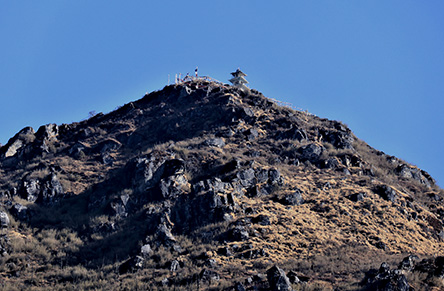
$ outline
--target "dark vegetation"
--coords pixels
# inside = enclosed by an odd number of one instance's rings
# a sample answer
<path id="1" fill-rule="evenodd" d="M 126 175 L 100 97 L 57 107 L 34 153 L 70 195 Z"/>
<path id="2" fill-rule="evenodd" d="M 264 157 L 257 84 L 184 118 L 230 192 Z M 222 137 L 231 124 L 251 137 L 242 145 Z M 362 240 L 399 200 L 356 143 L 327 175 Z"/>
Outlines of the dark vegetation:
<path id="1" fill-rule="evenodd" d="M 258 290 L 335 290 L 407 290 L 410 286 L 422 291 L 430 287 L 442 288 L 444 223 L 443 191 L 425 171 L 370 147 L 353 135 L 346 125 L 278 105 L 255 90 L 247 93 L 215 83 L 199 81 L 165 87 L 106 115 L 99 113 L 80 123 L 42 126 L 36 133 L 32 128 L 25 128 L 0 149 L 1 232 L 0 237 L 0 286 L 6 290 L 22 289 L 33 290 L 61 289 L 184 290 L 213 289 Z"/>

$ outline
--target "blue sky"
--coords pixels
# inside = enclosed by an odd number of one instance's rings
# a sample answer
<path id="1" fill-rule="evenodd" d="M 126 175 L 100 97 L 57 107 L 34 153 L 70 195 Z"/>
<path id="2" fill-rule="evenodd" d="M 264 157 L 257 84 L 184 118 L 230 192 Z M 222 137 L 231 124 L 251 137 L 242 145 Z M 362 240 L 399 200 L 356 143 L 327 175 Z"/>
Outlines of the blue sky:
<path id="1" fill-rule="evenodd" d="M 24 126 L 38 127 L 48 123 L 69 123 L 87 118 L 90 111 L 108 112 L 119 106 L 142 97 L 144 93 L 163 88 L 176 73 L 192 73 L 197 65 L 200 73 L 226 82 L 230 72 L 239 67 L 248 74 L 250 86 L 273 98 L 292 103 L 295 107 L 307 110 L 319 116 L 344 122 L 362 139 L 375 148 L 403 159 L 429 172 L 443 187 L 444 181 L 443 163 L 444 88 L 444 1 L 436 0 L 349 1 L 341 0 L 295 1 L 232 1 L 92 1 L 78 0 L 0 1 L 0 142 L 4 143 Z"/>

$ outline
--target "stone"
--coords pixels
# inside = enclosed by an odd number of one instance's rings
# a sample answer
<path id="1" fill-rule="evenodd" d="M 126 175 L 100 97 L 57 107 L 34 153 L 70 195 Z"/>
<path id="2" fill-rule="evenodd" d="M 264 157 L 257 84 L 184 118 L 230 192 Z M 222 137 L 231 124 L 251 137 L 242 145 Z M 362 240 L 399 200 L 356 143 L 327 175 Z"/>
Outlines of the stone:
<path id="1" fill-rule="evenodd" d="M 315 143 L 311 143 L 305 146 L 304 146 L 300 149 L 301 157 L 302 160 L 307 160 L 311 162 L 317 162 L 322 154 L 324 150 L 322 146 L 319 144 Z"/>
<path id="2" fill-rule="evenodd" d="M 269 177 L 269 170 L 263 169 L 257 170 L 255 175 L 257 179 L 257 183 L 263 183 L 268 181 Z"/>
<path id="3" fill-rule="evenodd" d="M 296 206 L 300 205 L 304 203 L 304 199 L 302 197 L 302 192 L 301 190 L 296 188 L 293 193 L 287 194 L 282 197 L 279 201 L 281 204 L 286 205 Z"/>
<path id="4" fill-rule="evenodd" d="M 237 226 L 231 230 L 229 234 L 230 239 L 233 241 L 244 241 L 249 239 L 249 234 L 245 227 L 241 226 Z"/>
<path id="5" fill-rule="evenodd" d="M 7 234 L 0 234 L 0 256 L 2 256 L 4 257 L 8 255 L 11 250 L 11 244 L 10 239 Z"/>
<path id="6" fill-rule="evenodd" d="M 38 199 L 40 192 L 41 187 L 40 185 L 40 181 L 37 179 L 26 179 L 22 182 L 21 193 L 22 198 L 26 199 L 27 201 L 34 202 Z"/>
<path id="7" fill-rule="evenodd" d="M 221 138 L 213 138 L 205 141 L 205 144 L 208 146 L 216 147 L 220 148 L 225 146 L 225 141 Z"/>
<path id="8" fill-rule="evenodd" d="M 297 275 L 294 271 L 291 271 L 287 273 L 287 277 L 288 277 L 292 285 L 293 284 L 297 284 L 301 282 L 301 281 Z"/>
<path id="9" fill-rule="evenodd" d="M 281 176 L 279 171 L 276 169 L 273 168 L 268 171 L 268 177 L 269 177 L 268 181 L 269 183 L 275 185 L 273 184 L 278 184 L 280 181 Z"/>
<path id="10" fill-rule="evenodd" d="M 58 176 L 54 173 L 50 174 L 43 183 L 41 187 L 41 191 L 40 198 L 42 202 L 46 203 L 50 203 L 54 202 L 56 198 L 61 196 L 64 195 L 64 190 L 62 185 L 58 178 Z"/>
<path id="11" fill-rule="evenodd" d="M 0 211 L 0 226 L 3 227 L 8 227 L 10 223 L 10 220 L 6 212 L 2 211 Z"/>
<path id="12" fill-rule="evenodd" d="M 271 291 L 289 291 L 293 290 L 289 279 L 286 275 L 284 271 L 282 269 L 275 265 L 266 272 L 269 285 Z"/>
<path id="13" fill-rule="evenodd" d="M 173 260 L 170 264 L 170 270 L 171 272 L 175 272 L 180 268 L 180 264 L 179 261 L 175 260 Z"/>
<path id="14" fill-rule="evenodd" d="M 392 188 L 386 185 L 380 185 L 382 186 L 377 186 L 375 192 L 385 200 L 392 202 L 396 202 L 397 196 L 396 191 Z"/>
<path id="15" fill-rule="evenodd" d="M 252 128 L 247 130 L 244 132 L 244 134 L 249 142 L 250 141 L 251 141 L 256 139 L 259 135 L 258 131 L 256 129 Z"/>
<path id="16" fill-rule="evenodd" d="M 327 159 L 325 162 L 325 163 L 324 167 L 328 169 L 335 169 L 339 167 L 340 166 L 340 162 L 339 161 L 336 157 L 334 157 Z"/>
<path id="17" fill-rule="evenodd" d="M 29 215 L 29 211 L 27 207 L 22 205 L 23 204 L 15 203 L 9 211 L 15 217 L 20 220 L 24 220 L 28 219 Z"/>
<path id="18" fill-rule="evenodd" d="M 157 242 L 159 245 L 162 244 L 167 246 L 171 246 L 176 243 L 176 238 L 172 235 L 171 231 L 167 228 L 165 224 L 160 224 L 156 232 L 158 241 Z"/>
<path id="19" fill-rule="evenodd" d="M 112 210 L 112 215 L 116 216 L 117 217 L 125 217 L 129 214 L 126 211 L 125 207 L 120 199 L 117 198 L 110 202 L 110 207 Z"/>
<path id="20" fill-rule="evenodd" d="M 153 251 L 150 245 L 151 244 L 146 244 L 141 247 L 141 254 L 145 257 L 151 256 L 153 253 Z"/>
<path id="21" fill-rule="evenodd" d="M 185 175 L 181 174 L 179 175 L 170 176 L 168 177 L 160 180 L 159 186 L 160 194 L 162 199 L 166 199 L 175 198 L 182 194 L 189 191 L 190 186 L 187 179 L 186 179 Z"/>
<path id="22" fill-rule="evenodd" d="M 53 142 L 57 140 L 57 138 L 59 131 L 58 126 L 55 124 L 46 124 L 48 125 L 44 125 L 39 128 L 35 135 L 40 144 L 41 144 L 40 147 L 44 152 L 48 153 L 52 151 L 50 146 Z"/>
<path id="23" fill-rule="evenodd" d="M 238 172 L 237 175 L 236 175 L 241 185 L 245 187 L 251 187 L 255 182 L 255 172 L 253 168 L 249 168 Z"/>
<path id="24" fill-rule="evenodd" d="M 414 255 L 410 255 L 406 257 L 399 263 L 398 269 L 403 270 L 411 271 L 414 269 L 415 265 L 415 261 L 419 260 L 418 259 L 418 256 Z"/>
<path id="25" fill-rule="evenodd" d="M 364 192 L 360 192 L 362 193 L 354 193 L 348 196 L 347 198 L 354 202 L 362 201 L 366 195 Z"/>
<path id="26" fill-rule="evenodd" d="M 33 128 L 31 127 L 26 127 L 21 130 L 13 137 L 9 140 L 7 144 L 0 148 L 0 157 L 6 158 L 9 157 L 15 156 L 20 150 L 22 148 L 35 140 L 35 133 Z"/>
<path id="27" fill-rule="evenodd" d="M 219 281 L 220 279 L 220 275 L 216 272 L 205 268 L 200 272 L 199 276 L 201 280 L 210 282 Z"/>
<path id="28" fill-rule="evenodd" d="M 351 133 L 352 132 L 346 131 L 348 132 L 341 131 L 337 131 L 339 132 L 333 132 L 328 134 L 326 139 L 337 148 L 344 149 L 353 149 L 352 145 L 354 141 L 354 139 Z"/>

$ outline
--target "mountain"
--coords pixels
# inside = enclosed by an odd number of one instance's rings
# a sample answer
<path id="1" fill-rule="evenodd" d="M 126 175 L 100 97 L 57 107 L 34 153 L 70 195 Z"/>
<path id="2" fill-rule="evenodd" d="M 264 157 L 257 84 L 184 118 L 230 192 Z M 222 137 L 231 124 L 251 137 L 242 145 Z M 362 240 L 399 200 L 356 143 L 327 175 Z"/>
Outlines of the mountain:
<path id="1" fill-rule="evenodd" d="M 427 172 L 371 147 L 361 140 L 343 123 L 322 118 L 284 106 L 254 90 L 234 87 L 206 78 L 189 78 L 186 82 L 170 85 L 105 115 L 101 113 L 81 122 L 60 125 L 48 124 L 37 129 L 24 128 L 0 148 L 0 221 L 2 228 L 0 239 L 0 283 L 4 289 L 45 290 L 49 289 L 204 290 L 377 290 L 399 290 L 443 288 L 444 264 L 443 250 L 444 194 Z"/>

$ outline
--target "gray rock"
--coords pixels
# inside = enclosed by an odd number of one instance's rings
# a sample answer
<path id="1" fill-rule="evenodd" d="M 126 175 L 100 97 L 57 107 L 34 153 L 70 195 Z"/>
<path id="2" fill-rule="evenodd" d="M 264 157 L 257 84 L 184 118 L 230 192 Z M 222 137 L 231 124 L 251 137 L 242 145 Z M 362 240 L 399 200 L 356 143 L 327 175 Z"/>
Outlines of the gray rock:
<path id="1" fill-rule="evenodd" d="M 301 282 L 301 281 L 297 275 L 294 271 L 291 271 L 287 273 L 287 276 L 292 284 L 297 284 Z"/>
<path id="2" fill-rule="evenodd" d="M 289 279 L 283 270 L 277 266 L 274 266 L 268 270 L 267 271 L 267 277 L 269 285 L 271 291 L 289 291 L 293 290 Z"/>
<path id="3" fill-rule="evenodd" d="M 302 192 L 301 190 L 296 188 L 294 192 L 289 194 L 284 195 L 280 200 L 280 203 L 284 205 L 288 205 L 295 206 L 300 205 L 304 203 L 304 199 L 302 197 Z"/>
<path id="4" fill-rule="evenodd" d="M 216 272 L 205 268 L 201 271 L 199 276 L 201 280 L 210 282 L 219 281 L 220 279 L 220 275 Z"/>
<path id="5" fill-rule="evenodd" d="M 180 268 L 180 264 L 179 261 L 175 260 L 173 260 L 170 265 L 170 270 L 171 272 L 175 272 Z"/>
<path id="6" fill-rule="evenodd" d="M 383 185 L 376 187 L 376 193 L 382 197 L 383 199 L 394 203 L 395 201 L 396 203 L 397 196 L 396 191 L 392 188 L 386 185 Z"/>
<path id="7" fill-rule="evenodd" d="M 20 150 L 22 148 L 35 140 L 35 133 L 32 127 L 26 127 L 21 130 L 13 137 L 9 140 L 7 144 L 0 148 L 0 157 L 6 158 L 9 157 L 15 156 Z"/>
<path id="8" fill-rule="evenodd" d="M 252 128 L 247 130 L 244 132 L 244 134 L 249 142 L 250 141 L 251 141 L 256 139 L 259 135 L 258 131 L 256 129 Z"/>
<path id="9" fill-rule="evenodd" d="M 345 131 L 347 132 L 342 131 L 338 131 L 338 132 L 329 133 L 326 139 L 337 148 L 344 149 L 353 149 L 352 145 L 354 141 L 354 139 L 350 131 Z"/>
<path id="10" fill-rule="evenodd" d="M 414 255 L 410 255 L 406 257 L 401 261 L 398 268 L 401 270 L 413 271 L 411 270 L 413 270 L 415 266 L 415 262 L 419 259 L 418 256 Z"/>
<path id="11" fill-rule="evenodd" d="M 2 211 L 0 211 L 0 226 L 3 227 L 8 227 L 10 223 L 10 220 L 6 212 Z"/>
<path id="12" fill-rule="evenodd" d="M 48 124 L 40 127 L 35 135 L 37 140 L 39 141 L 41 150 L 44 152 L 48 153 L 52 151 L 51 146 L 50 146 L 53 142 L 57 140 L 58 132 L 59 132 L 58 127 L 56 124 Z"/>
<path id="13" fill-rule="evenodd" d="M 167 246 L 171 246 L 175 244 L 176 242 L 176 238 L 172 235 L 171 231 L 167 228 L 165 224 L 161 224 L 158 226 L 157 233 L 157 242 L 159 245 L 162 244 Z"/>
<path id="14" fill-rule="evenodd" d="M 305 146 L 300 149 L 301 153 L 301 159 L 304 160 L 308 160 L 312 162 L 314 162 L 318 161 L 323 152 L 324 148 L 320 145 L 315 143 L 312 143 Z"/>
<path id="15" fill-rule="evenodd" d="M 22 198 L 26 199 L 27 201 L 34 202 L 38 199 L 41 189 L 40 181 L 37 179 L 26 179 L 22 182 L 21 193 Z"/>
<path id="16" fill-rule="evenodd" d="M 325 163 L 324 167 L 328 169 L 335 169 L 339 167 L 340 166 L 340 162 L 339 161 L 336 157 L 334 157 L 327 159 L 325 162 Z"/>
<path id="17" fill-rule="evenodd" d="M 281 179 L 280 173 L 277 169 L 271 168 L 268 173 L 269 179 L 268 183 L 269 182 L 271 184 L 276 184 L 280 182 L 280 177 Z"/>
<path id="18" fill-rule="evenodd" d="M 29 215 L 29 211 L 27 207 L 22 205 L 23 204 L 15 203 L 9 211 L 15 217 L 20 220 L 24 220 L 28 219 Z"/>
<path id="19" fill-rule="evenodd" d="M 241 226 L 236 226 L 235 228 L 230 231 L 229 238 L 233 241 L 244 241 L 249 239 L 249 234 L 245 227 Z"/>
<path id="20" fill-rule="evenodd" d="M 188 181 L 185 176 L 186 175 L 181 174 L 179 175 L 170 176 L 168 177 L 160 180 L 159 186 L 161 197 L 161 198 L 166 199 L 175 198 L 182 194 L 183 194 L 189 190 L 189 185 Z"/>
<path id="21" fill-rule="evenodd" d="M 348 196 L 347 198 L 354 202 L 362 201 L 366 195 L 362 192 L 363 193 L 355 193 Z"/>
<path id="22" fill-rule="evenodd" d="M 48 176 L 48 177 L 41 187 L 41 200 L 46 203 L 51 203 L 55 201 L 55 199 L 63 195 L 64 191 L 63 187 L 56 174 L 52 173 L 52 174 Z"/>
<path id="23" fill-rule="evenodd" d="M 205 144 L 208 146 L 218 147 L 220 148 L 225 146 L 225 141 L 221 138 L 213 138 L 205 141 Z"/>
<path id="24" fill-rule="evenodd" d="M 255 182 L 255 172 L 253 168 L 249 168 L 238 172 L 237 175 L 236 175 L 239 180 L 240 184 L 245 187 L 251 187 Z"/>
<path id="25" fill-rule="evenodd" d="M 153 251 L 151 248 L 152 247 L 148 244 L 146 244 L 141 247 L 141 252 L 142 256 L 147 257 L 151 255 L 152 255 Z"/>

